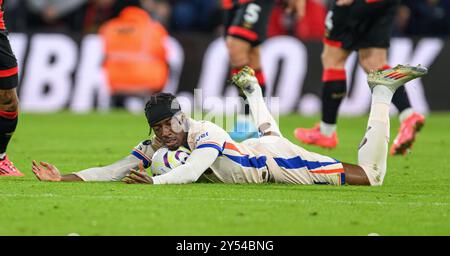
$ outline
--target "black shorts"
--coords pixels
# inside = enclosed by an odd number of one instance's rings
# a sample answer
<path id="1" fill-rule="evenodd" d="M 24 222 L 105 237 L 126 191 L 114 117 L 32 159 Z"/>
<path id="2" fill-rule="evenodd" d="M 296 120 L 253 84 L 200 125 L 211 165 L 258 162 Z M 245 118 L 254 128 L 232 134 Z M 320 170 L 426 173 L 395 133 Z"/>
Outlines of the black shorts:
<path id="1" fill-rule="evenodd" d="M 17 62 L 15 57 L 13 53 L 8 39 L 5 33 L 0 33 L 0 90 L 7 90 L 15 88 L 18 86 L 18 71 Z"/>
<path id="2" fill-rule="evenodd" d="M 363 48 L 388 48 L 390 44 L 390 38 L 393 26 L 394 18 L 401 0 L 356 0 L 351 6 L 337 6 L 334 1 L 327 15 L 325 22 L 325 34 L 324 43 L 333 46 L 349 50 L 357 50 Z"/>
<path id="3" fill-rule="evenodd" d="M 232 36 L 246 41 L 255 47 L 262 43 L 266 38 L 269 17 L 274 4 L 274 0 L 256 0 L 252 2 L 238 5 L 231 9 L 224 11 L 225 36 Z"/>

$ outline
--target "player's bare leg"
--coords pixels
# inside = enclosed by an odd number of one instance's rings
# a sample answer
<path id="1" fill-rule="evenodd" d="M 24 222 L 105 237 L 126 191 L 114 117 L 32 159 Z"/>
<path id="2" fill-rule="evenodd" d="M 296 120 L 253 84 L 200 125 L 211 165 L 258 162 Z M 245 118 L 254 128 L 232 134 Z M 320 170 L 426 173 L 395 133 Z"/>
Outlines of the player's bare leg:
<path id="1" fill-rule="evenodd" d="M 229 35 L 226 39 L 226 45 L 229 53 L 230 61 L 232 68 L 240 68 L 246 66 L 244 65 L 249 65 L 250 60 L 251 46 L 247 41 L 237 38 L 230 36 Z"/>
<path id="2" fill-rule="evenodd" d="M 325 44 L 324 45 L 324 49 L 321 56 L 323 69 L 323 75 L 322 79 L 323 83 L 322 98 L 322 118 L 321 122 L 311 129 L 297 128 L 294 133 L 296 138 L 303 143 L 315 145 L 327 148 L 333 148 L 337 146 L 338 142 L 336 131 L 337 118 L 339 107 L 346 94 L 346 79 L 345 64 L 350 52 L 341 48 Z"/>
<path id="3" fill-rule="evenodd" d="M 245 67 L 238 73 L 233 76 L 232 79 L 233 84 L 240 88 L 247 98 L 253 119 L 258 129 L 262 135 L 270 135 L 281 136 L 281 132 L 277 124 L 272 115 L 268 109 L 264 101 L 262 91 L 257 79 L 255 76 L 254 70 L 247 66 Z"/>
<path id="4" fill-rule="evenodd" d="M 358 165 L 362 167 L 366 173 L 371 185 L 373 186 L 382 185 L 386 171 L 389 137 L 389 130 L 390 126 L 389 119 L 389 108 L 394 94 L 397 89 L 410 80 L 423 76 L 427 74 L 427 69 L 419 66 L 415 67 L 398 65 L 396 67 L 382 71 L 377 71 L 371 72 L 368 76 L 368 82 L 372 92 L 372 101 L 366 133 L 359 147 L 358 156 Z M 394 72 L 400 75 L 393 77 L 391 75 Z"/>
<path id="5" fill-rule="evenodd" d="M 18 99 L 16 89 L 11 89 L 7 90 L 0 90 L 0 176 L 24 176 L 14 165 L 8 158 L 6 154 L 6 149 L 9 142 L 15 130 L 17 125 L 18 107 Z"/>
<path id="6" fill-rule="evenodd" d="M 394 93 L 392 102 L 399 111 L 400 129 L 391 147 L 390 152 L 391 155 L 404 155 L 411 149 L 417 133 L 423 126 L 425 122 L 425 117 L 419 113 L 414 111 L 411 105 L 407 94 L 403 85 Z M 390 68 L 387 64 L 387 49 L 383 48 L 368 48 L 359 50 L 359 61 L 364 70 L 368 73 L 372 70 L 385 69 Z"/>

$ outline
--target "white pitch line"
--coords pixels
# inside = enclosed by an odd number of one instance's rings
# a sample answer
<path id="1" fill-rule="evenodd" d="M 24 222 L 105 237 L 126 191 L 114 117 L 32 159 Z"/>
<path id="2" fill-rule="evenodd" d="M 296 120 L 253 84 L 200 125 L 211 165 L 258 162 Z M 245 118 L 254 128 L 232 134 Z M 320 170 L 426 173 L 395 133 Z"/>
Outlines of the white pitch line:
<path id="1" fill-rule="evenodd" d="M 321 199 L 316 201 L 312 200 L 296 199 L 280 199 L 236 198 L 215 198 L 207 197 L 201 198 L 197 197 L 195 198 L 189 198 L 190 200 L 211 201 L 229 201 L 248 202 L 277 203 L 318 203 L 343 204 L 354 205 L 358 204 L 381 205 L 401 205 L 406 204 L 410 206 L 450 206 L 450 203 L 442 202 L 396 202 L 374 201 L 362 201 L 328 200 Z M 45 198 L 64 198 L 97 199 L 110 200 L 121 199 L 144 200 L 165 200 L 182 201 L 186 199 L 185 197 L 166 197 L 162 196 L 156 197 L 112 195 L 60 195 L 48 193 L 40 194 L 8 194 L 0 194 L 0 200 L 5 197 Z"/>

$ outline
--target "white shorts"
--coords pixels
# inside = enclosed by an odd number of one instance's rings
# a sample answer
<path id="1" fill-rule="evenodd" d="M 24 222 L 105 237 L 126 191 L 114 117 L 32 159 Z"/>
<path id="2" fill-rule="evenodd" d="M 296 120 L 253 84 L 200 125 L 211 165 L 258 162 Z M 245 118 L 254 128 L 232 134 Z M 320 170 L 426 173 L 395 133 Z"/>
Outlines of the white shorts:
<path id="1" fill-rule="evenodd" d="M 265 136 L 258 139 L 252 139 L 241 142 L 259 153 L 267 156 L 267 164 L 272 182 L 294 184 L 318 184 L 341 185 L 345 185 L 345 174 L 343 166 L 341 162 L 335 159 L 315 153 L 306 150 L 284 138 L 276 136 Z"/>

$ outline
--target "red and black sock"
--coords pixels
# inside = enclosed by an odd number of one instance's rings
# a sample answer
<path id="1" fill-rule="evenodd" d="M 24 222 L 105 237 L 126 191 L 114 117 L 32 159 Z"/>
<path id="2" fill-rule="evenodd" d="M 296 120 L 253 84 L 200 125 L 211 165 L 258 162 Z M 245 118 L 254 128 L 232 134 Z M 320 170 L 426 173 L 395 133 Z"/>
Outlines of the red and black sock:
<path id="1" fill-rule="evenodd" d="M 18 121 L 18 112 L 8 112 L 0 111 L 0 153 L 2 153 L 6 152 L 6 149 L 9 142 L 16 128 Z"/>
<path id="2" fill-rule="evenodd" d="M 337 115 L 339 107 L 342 101 L 346 95 L 347 90 L 346 83 L 346 73 L 344 69 L 325 69 L 323 72 L 322 82 L 323 80 L 322 101 L 322 121 L 328 124 L 336 124 L 337 119 Z"/>
<path id="3" fill-rule="evenodd" d="M 392 99 L 392 103 L 395 105 L 399 112 L 400 113 L 404 110 L 408 108 L 411 108 L 411 104 L 410 102 L 404 86 L 402 86 L 398 88 L 394 94 Z M 390 66 L 386 65 L 381 68 L 383 70 L 391 68 Z"/>
<path id="4" fill-rule="evenodd" d="M 264 97 L 265 95 L 265 88 L 266 90 L 265 83 L 265 77 L 263 71 L 260 69 L 255 69 L 255 77 L 257 78 L 258 82 L 261 87 L 263 95 Z M 248 104 L 245 104 L 244 109 L 244 113 L 245 115 L 249 115 L 250 113 L 250 109 Z M 231 76 L 239 72 L 242 68 L 242 67 L 238 68 L 232 68 L 231 71 Z M 239 95 L 245 99 L 243 100 L 246 100 L 246 96 L 240 91 L 239 90 Z"/>

